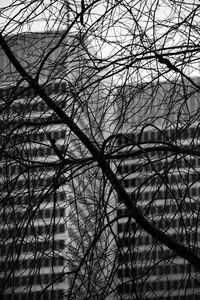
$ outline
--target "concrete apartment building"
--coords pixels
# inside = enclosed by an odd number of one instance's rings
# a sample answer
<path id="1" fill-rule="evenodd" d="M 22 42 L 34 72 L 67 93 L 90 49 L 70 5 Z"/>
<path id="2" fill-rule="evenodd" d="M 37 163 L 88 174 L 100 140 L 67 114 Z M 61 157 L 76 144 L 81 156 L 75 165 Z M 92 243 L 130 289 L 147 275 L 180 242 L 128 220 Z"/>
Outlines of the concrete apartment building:
<path id="1" fill-rule="evenodd" d="M 147 152 L 145 148 L 162 146 L 166 143 L 197 150 L 199 146 L 200 133 L 199 122 L 196 116 L 200 106 L 200 98 L 199 91 L 187 81 L 182 82 L 178 81 L 162 82 L 156 85 L 130 86 L 119 87 L 119 103 L 121 103 L 120 111 L 128 107 L 128 112 L 125 116 L 122 133 L 118 140 L 118 145 L 122 154 L 133 152 L 142 148 L 144 150 L 139 154 L 121 160 L 118 166 L 118 176 L 127 191 L 148 220 L 164 232 L 199 254 L 200 241 L 199 220 L 199 200 L 200 187 L 199 180 L 200 158 L 190 155 L 166 152 L 164 150 Z M 200 298 L 200 279 L 197 271 L 185 261 L 142 230 L 135 222 L 124 216 L 128 214 L 127 210 L 122 203 L 121 199 L 118 199 L 118 217 L 121 217 L 117 226 L 119 251 L 118 258 L 119 263 L 118 274 L 118 299 L 143 299 L 193 300 Z M 199 84 L 199 78 L 194 78 L 194 83 Z"/>
<path id="2" fill-rule="evenodd" d="M 1 233 L 0 250 L 0 299 L 4 300 L 41 299 L 61 300 L 66 298 L 69 293 L 83 296 L 88 290 L 87 267 L 84 265 L 74 281 L 73 272 L 83 257 L 91 238 L 95 233 L 95 215 L 92 211 L 91 199 L 97 197 L 98 178 L 93 179 L 93 186 L 89 186 L 89 181 L 93 174 L 85 178 L 77 163 L 77 170 L 61 163 L 66 159 L 87 158 L 87 150 L 78 142 L 76 138 L 57 116 L 23 80 L 0 48 L 0 66 L 1 138 L 1 151 L 0 184 L 1 191 L 0 228 Z M 101 107 L 106 90 L 105 86 L 97 80 L 95 84 L 89 84 L 95 80 L 90 55 L 95 57 L 91 47 L 83 45 L 83 41 L 75 34 L 67 37 L 63 36 L 64 32 L 47 32 L 45 33 L 24 33 L 17 36 L 8 36 L 7 41 L 16 57 L 29 74 L 38 79 L 39 83 L 44 86 L 46 92 L 66 113 L 72 117 L 93 140 L 101 138 L 100 134 L 97 130 L 97 121 L 101 113 Z M 98 266 L 96 261 L 96 281 L 100 282 Z M 91 287 L 93 294 L 98 293 L 98 285 Z M 90 207 L 86 206 L 89 193 Z M 90 223 L 85 222 L 90 215 Z"/>
<path id="3" fill-rule="evenodd" d="M 90 295 L 90 299 L 98 299 L 98 293 L 106 284 L 101 271 L 105 266 L 102 259 L 103 239 L 93 252 L 92 263 L 88 260 L 75 279 L 70 272 L 80 264 L 92 239 L 97 232 L 96 224 L 100 224 L 101 208 L 95 205 L 99 199 L 99 178 L 89 170 L 79 171 L 79 165 L 73 178 L 71 167 L 63 168 L 61 161 L 68 158 L 87 158 L 87 151 L 69 130 L 35 93 L 23 81 L 1 51 L 0 69 L 1 79 L 0 93 L 1 107 L 1 165 L 0 180 L 1 194 L 0 229 L 2 233 L 0 244 L 0 275 L 1 299 L 5 300 L 38 299 L 67 299 L 68 295 L 84 299 L 85 295 Z M 39 82 L 44 85 L 47 94 L 74 119 L 91 138 L 98 141 L 102 138 L 98 128 L 102 114 L 102 108 L 106 103 L 107 86 L 95 79 L 91 62 L 95 55 L 91 50 L 86 52 L 81 40 L 76 35 L 65 38 L 58 44 L 63 33 L 52 33 L 25 33 L 16 37 L 8 37 L 8 41 L 17 57 L 29 73 L 35 77 L 41 61 L 41 57 L 45 57 L 46 50 L 58 45 L 57 49 L 51 53 L 38 74 Z M 177 239 L 186 243 L 184 239 L 187 235 L 188 242 L 197 252 L 199 247 L 198 213 L 199 209 L 198 200 L 200 189 L 198 174 L 200 160 L 196 157 L 179 156 L 174 160 L 172 156 L 155 152 L 149 154 L 125 159 L 118 165 L 118 174 L 128 192 L 139 207 L 143 208 L 149 220 Z M 198 148 L 199 128 L 195 115 L 199 107 L 199 94 L 186 82 L 186 92 L 183 96 L 183 85 L 163 82 L 155 86 L 138 87 L 128 86 L 119 89 L 119 98 L 117 110 L 123 118 L 121 131 L 124 135 L 119 137 L 118 146 L 126 146 L 131 151 L 133 145 L 138 142 L 145 147 L 164 141 Z M 118 295 L 119 299 L 151 299 L 190 300 L 199 298 L 199 279 L 197 273 L 183 259 L 176 257 L 166 248 L 161 246 L 135 224 L 134 220 L 127 224 L 127 218 L 120 218 L 117 228 L 119 250 L 118 257 L 119 266 L 117 274 Z M 117 198 L 117 214 L 122 217 L 128 212 Z M 129 105 L 128 114 L 122 114 Z M 186 223 L 189 232 L 183 231 Z M 183 207 L 179 213 L 179 204 Z M 91 198 L 95 202 L 91 206 Z M 166 168 L 166 174 L 162 171 Z"/>

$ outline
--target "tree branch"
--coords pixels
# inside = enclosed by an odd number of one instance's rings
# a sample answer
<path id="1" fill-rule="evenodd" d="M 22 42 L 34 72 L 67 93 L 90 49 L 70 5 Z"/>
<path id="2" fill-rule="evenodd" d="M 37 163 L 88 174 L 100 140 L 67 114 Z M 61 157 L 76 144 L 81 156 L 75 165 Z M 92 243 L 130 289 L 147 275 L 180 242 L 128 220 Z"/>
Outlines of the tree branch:
<path id="1" fill-rule="evenodd" d="M 186 247 L 178 242 L 170 236 L 165 234 L 160 230 L 155 227 L 150 223 L 145 218 L 139 210 L 135 206 L 128 194 L 115 175 L 105 157 L 102 157 L 101 152 L 90 140 L 88 136 L 84 133 L 64 111 L 56 105 L 54 101 L 50 98 L 34 79 L 28 74 L 16 58 L 9 47 L 1 33 L 0 36 L 0 43 L 6 55 L 22 77 L 29 83 L 38 94 L 45 102 L 59 117 L 72 131 L 78 138 L 87 148 L 91 153 L 94 158 L 98 163 L 103 172 L 106 176 L 115 190 L 123 201 L 128 210 L 131 217 L 147 232 L 153 237 L 171 249 L 175 252 L 181 257 L 185 259 L 193 265 L 200 270 L 200 258 L 196 254 Z"/>

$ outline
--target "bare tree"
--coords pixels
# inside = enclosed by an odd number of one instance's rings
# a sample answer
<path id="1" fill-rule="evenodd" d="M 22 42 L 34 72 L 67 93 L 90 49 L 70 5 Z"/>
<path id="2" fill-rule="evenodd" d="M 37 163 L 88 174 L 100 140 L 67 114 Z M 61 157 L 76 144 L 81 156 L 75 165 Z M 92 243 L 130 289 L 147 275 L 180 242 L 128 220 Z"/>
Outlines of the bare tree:
<path id="1" fill-rule="evenodd" d="M 32 299 L 199 299 L 199 202 L 199 101 L 198 56 L 199 50 L 199 4 L 195 1 L 98 1 L 28 1 L 14 1 L 1 9 L 0 59 L 1 85 L 1 194 L 0 198 L 1 258 L 0 286 L 2 299 L 21 299 L 26 295 Z"/>

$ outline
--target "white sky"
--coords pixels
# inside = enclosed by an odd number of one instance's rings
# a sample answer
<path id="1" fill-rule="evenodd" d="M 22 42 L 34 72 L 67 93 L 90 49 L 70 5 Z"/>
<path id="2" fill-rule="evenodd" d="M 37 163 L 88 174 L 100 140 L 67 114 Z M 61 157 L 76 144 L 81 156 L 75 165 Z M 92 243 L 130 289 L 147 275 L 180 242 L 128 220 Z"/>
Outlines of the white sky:
<path id="1" fill-rule="evenodd" d="M 96 47 L 100 49 L 98 54 L 104 58 L 109 57 L 120 50 L 122 56 L 122 49 L 124 49 L 124 56 L 128 55 L 130 51 L 136 51 L 136 47 L 134 50 L 130 45 L 132 43 L 133 33 L 131 30 L 135 30 L 136 25 L 131 19 L 127 19 L 126 14 L 123 15 L 124 11 L 121 7 L 120 13 L 117 7 L 113 15 L 112 21 L 116 22 L 110 26 L 109 31 L 105 31 L 102 36 L 110 42 L 110 44 L 104 41 L 97 39 Z M 154 34 L 159 35 L 167 29 L 160 28 L 158 32 L 154 33 L 152 27 L 151 17 L 158 20 L 162 25 L 162 20 L 164 21 L 168 18 L 170 19 L 171 12 L 170 7 L 166 5 L 158 7 L 156 13 L 152 10 L 148 10 L 148 3 L 151 4 L 156 2 L 152 0 L 147 0 L 146 3 L 144 1 L 133 1 L 128 3 L 137 3 L 133 9 L 133 13 L 135 8 L 143 3 L 145 3 L 145 10 L 142 11 L 139 24 L 144 30 L 148 37 L 150 37 Z M 33 22 L 30 22 L 20 28 L 20 32 L 25 31 L 41 31 L 54 29 L 59 25 L 60 30 L 66 26 L 65 19 L 62 23 L 60 27 L 60 15 L 58 18 L 57 13 L 59 12 L 58 7 L 55 10 L 55 15 L 54 19 L 49 20 L 48 9 L 45 14 L 41 14 L 42 9 L 42 5 L 39 5 L 33 15 Z M 5 16 L 0 13 L 0 28 L 2 29 L 4 25 L 8 22 L 10 18 L 16 15 L 16 22 L 12 22 L 6 29 L 9 33 L 14 33 L 19 31 L 15 31 L 19 24 L 18 22 L 25 21 L 27 14 L 30 14 L 30 10 L 24 11 L 20 15 L 19 10 L 22 6 L 15 4 L 24 2 L 22 1 L 18 0 L 0 0 L 0 9 L 13 3 L 16 5 L 14 9 L 7 11 Z M 102 3 L 107 6 L 107 1 L 103 1 L 92 11 L 93 17 L 89 20 L 87 20 L 88 24 L 95 22 L 96 19 L 103 14 L 104 10 Z M 167 46 L 184 43 L 184 37 L 178 33 L 168 40 Z M 193 8 L 200 2 L 196 0 L 183 0 L 181 3 L 187 2 L 190 11 L 193 3 Z M 52 4 L 52 0 L 40 1 L 45 4 Z M 54 12 L 54 8 L 50 5 L 49 10 L 52 16 Z M 119 13 L 124 16 L 122 20 L 117 19 Z M 41 2 L 39 1 L 34 2 L 35 7 Z M 104 28 L 99 28 L 101 35 Z M 182 19 L 184 16 L 184 10 L 182 10 Z M 96 28 L 97 32 L 94 32 L 98 35 L 98 28 Z M 176 22 L 175 18 L 170 20 Z M 188 13 L 185 10 L 185 17 Z M 25 1 L 26 6 L 29 1 Z M 79 0 L 74 3 L 80 2 Z M 199 24 L 200 22 L 200 16 L 199 18 Z M 113 45 L 110 45 L 113 41 Z M 160 0 L 161 4 L 162 0 Z"/>

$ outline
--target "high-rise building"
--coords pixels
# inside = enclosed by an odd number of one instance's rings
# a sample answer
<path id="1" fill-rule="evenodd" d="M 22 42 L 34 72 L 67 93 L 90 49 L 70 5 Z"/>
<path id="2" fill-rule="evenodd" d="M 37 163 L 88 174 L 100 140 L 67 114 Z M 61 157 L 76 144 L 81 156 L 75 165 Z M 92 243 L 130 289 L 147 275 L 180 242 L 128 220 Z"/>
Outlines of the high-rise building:
<path id="1" fill-rule="evenodd" d="M 93 269 L 93 276 L 97 276 L 95 286 L 91 286 L 91 293 L 98 293 L 98 284 L 101 285 L 99 274 L 97 257 L 102 254 L 94 248 L 93 255 L 93 263 L 84 263 L 83 259 L 89 243 L 94 235 L 96 228 L 95 222 L 100 216 L 95 213 L 99 210 L 94 206 L 93 199 L 99 196 L 97 192 L 98 180 L 92 172 L 88 169 L 88 177 L 83 176 L 84 160 L 87 156 L 87 150 L 63 122 L 34 91 L 15 69 L 1 48 L 0 50 L 0 113 L 1 131 L 0 136 L 1 148 L 0 183 L 1 192 L 0 199 L 0 229 L 1 233 L 0 248 L 0 299 L 4 300 L 39 299 L 64 299 L 68 293 L 84 295 L 85 291 L 89 291 L 89 273 Z M 91 46 L 85 45 L 82 39 L 74 35 L 65 37 L 63 32 L 47 32 L 45 33 L 24 33 L 17 36 L 7 36 L 7 42 L 16 57 L 28 73 L 36 79 L 45 90 L 46 94 L 86 132 L 94 142 L 101 138 L 101 130 L 97 131 L 100 125 L 99 119 L 106 89 L 95 77 L 90 55 L 94 58 Z M 82 259 L 82 266 L 75 276 L 75 271 Z M 89 185 L 92 180 L 94 185 Z"/>
<path id="2" fill-rule="evenodd" d="M 199 150 L 200 129 L 198 119 L 198 113 L 200 105 L 199 89 L 188 82 L 189 81 L 178 81 L 164 82 L 153 85 L 148 84 L 141 86 L 125 86 L 119 88 L 119 103 L 123 126 L 118 141 L 118 146 L 123 158 L 119 161 L 118 170 L 119 178 L 134 202 L 149 222 L 196 253 L 200 251 L 199 210 L 199 200 L 200 188 L 199 179 L 200 161 L 199 157 L 189 153 L 190 149 Z M 122 203 L 122 199 L 118 199 L 118 264 L 118 299 L 151 299 L 186 300 L 200 299 L 200 277 L 194 267 L 143 230 L 135 221 L 130 219 L 127 210 Z M 179 151 L 177 147 L 182 147 L 188 150 L 189 154 Z M 177 151 L 171 151 L 166 148 L 175 145 Z M 194 78 L 194 83 L 198 86 L 199 78 Z"/>

